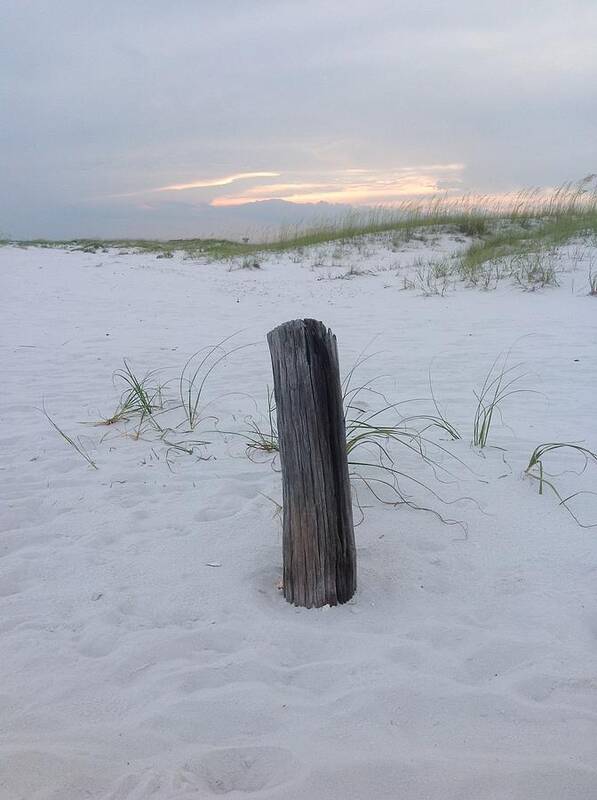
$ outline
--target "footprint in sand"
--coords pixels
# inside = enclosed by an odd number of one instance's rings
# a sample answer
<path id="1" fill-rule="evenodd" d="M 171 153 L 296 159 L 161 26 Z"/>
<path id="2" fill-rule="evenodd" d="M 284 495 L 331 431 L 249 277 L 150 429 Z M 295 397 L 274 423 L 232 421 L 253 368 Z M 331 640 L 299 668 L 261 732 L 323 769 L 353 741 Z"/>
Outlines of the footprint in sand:
<path id="1" fill-rule="evenodd" d="M 414 538 L 407 542 L 408 547 L 413 550 L 420 553 L 437 553 L 446 550 L 447 546 L 444 542 L 424 538 L 420 537 Z"/>
<path id="2" fill-rule="evenodd" d="M 515 687 L 522 696 L 537 703 L 548 701 L 555 704 L 573 706 L 588 709 L 594 708 L 597 702 L 597 679 L 592 676 L 575 678 L 568 678 L 560 676 L 541 674 L 537 674 L 525 678 L 517 683 Z"/>
<path id="3" fill-rule="evenodd" d="M 275 747 L 240 747 L 212 750 L 195 759 L 190 760 L 168 773 L 147 769 L 138 774 L 130 773 L 122 777 L 111 790 L 98 800 L 145 800 L 150 797 L 159 800 L 185 800 L 189 798 L 202 798 L 218 796 L 236 792 L 248 795 L 277 787 L 291 780 L 298 771 L 296 762 L 290 751 Z"/>
<path id="4" fill-rule="evenodd" d="M 27 586 L 27 579 L 28 569 L 26 565 L 22 564 L 0 574 L 0 597 L 6 597 L 17 594 L 24 590 Z"/>
<path id="5" fill-rule="evenodd" d="M 196 522 L 210 522 L 232 517 L 242 512 L 254 502 L 264 500 L 254 482 L 249 482 L 245 480 L 230 480 L 222 481 L 222 485 L 218 488 L 218 492 L 205 499 L 205 505 L 193 516 Z"/>
<path id="6" fill-rule="evenodd" d="M 166 792 L 171 792 L 168 796 L 174 798 L 173 789 L 171 782 L 166 776 L 163 776 L 153 770 L 148 769 L 137 775 L 133 774 L 129 774 L 120 779 L 114 788 L 104 795 L 101 796 L 100 800 L 145 800 L 145 798 L 155 798 L 155 800 L 160 800 L 166 797 Z"/>
<path id="7" fill-rule="evenodd" d="M 506 641 L 497 641 L 476 650 L 467 656 L 461 663 L 452 676 L 458 681 L 470 685 L 478 685 L 512 673 L 523 668 L 527 664 L 537 658 L 537 654 L 532 651 L 526 643 Z"/>
<path id="8" fill-rule="evenodd" d="M 292 753 L 286 749 L 274 747 L 239 747 L 212 750 L 200 758 L 196 764 L 189 763 L 186 769 L 199 775 L 213 795 L 221 795 L 233 792 L 254 793 L 278 786 L 290 780 L 296 774 L 297 766 Z"/>
<path id="9" fill-rule="evenodd" d="M 79 640 L 76 645 L 77 652 L 81 655 L 91 658 L 102 658 L 112 653 L 119 646 L 119 638 L 117 634 L 111 630 L 95 629 L 85 633 Z"/>
<path id="10" fill-rule="evenodd" d="M 389 648 L 385 655 L 388 660 L 401 665 L 408 669 L 418 669 L 423 662 L 423 658 L 419 650 L 407 644 L 403 644 Z"/>

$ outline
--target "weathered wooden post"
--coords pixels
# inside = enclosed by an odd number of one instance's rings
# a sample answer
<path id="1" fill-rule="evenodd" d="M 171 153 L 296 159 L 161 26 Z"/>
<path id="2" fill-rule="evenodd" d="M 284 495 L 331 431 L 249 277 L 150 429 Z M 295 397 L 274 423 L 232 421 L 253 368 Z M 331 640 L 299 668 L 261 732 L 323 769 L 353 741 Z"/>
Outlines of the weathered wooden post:
<path id="1" fill-rule="evenodd" d="M 309 608 L 344 603 L 352 597 L 356 588 L 356 559 L 342 394 L 339 372 L 336 338 L 322 323 L 311 319 L 289 321 L 272 330 L 267 336 L 272 360 L 283 485 L 283 589 L 285 598 L 293 604 Z"/>

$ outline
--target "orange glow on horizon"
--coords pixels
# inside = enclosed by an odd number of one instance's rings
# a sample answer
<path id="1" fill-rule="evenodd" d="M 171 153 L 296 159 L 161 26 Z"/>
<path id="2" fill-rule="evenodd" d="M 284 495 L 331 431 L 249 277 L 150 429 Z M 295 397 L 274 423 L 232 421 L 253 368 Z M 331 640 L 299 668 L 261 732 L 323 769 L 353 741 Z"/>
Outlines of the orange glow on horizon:
<path id="1" fill-rule="evenodd" d="M 364 204 L 371 202 L 386 200 L 390 201 L 415 196 L 428 196 L 441 191 L 434 180 L 414 181 L 404 182 L 399 185 L 393 184 L 382 186 L 378 183 L 372 185 L 362 184 L 323 190 L 324 191 L 289 193 L 272 191 L 268 193 L 264 190 L 274 187 L 259 187 L 263 190 L 258 193 L 249 192 L 241 196 L 215 198 L 210 204 L 215 207 L 227 207 L 245 204 L 259 200 L 282 200 L 294 203 L 319 203 L 317 202 Z"/>
<path id="2" fill-rule="evenodd" d="M 279 183 L 273 184 L 257 185 L 247 190 L 246 194 L 256 197 L 266 195 L 271 195 L 294 190 L 315 189 L 329 189 L 334 187 L 328 183 Z"/>

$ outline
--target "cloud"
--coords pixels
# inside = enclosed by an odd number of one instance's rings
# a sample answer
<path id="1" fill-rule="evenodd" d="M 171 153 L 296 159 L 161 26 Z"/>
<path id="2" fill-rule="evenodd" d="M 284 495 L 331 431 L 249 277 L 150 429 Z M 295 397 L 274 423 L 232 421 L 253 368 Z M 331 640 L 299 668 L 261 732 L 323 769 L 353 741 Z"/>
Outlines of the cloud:
<path id="1" fill-rule="evenodd" d="M 254 178 L 271 177 L 278 177 L 280 173 L 274 172 L 246 172 L 213 179 L 201 179 L 186 183 L 172 184 L 160 187 L 121 194 L 116 196 L 125 197 L 130 197 L 150 193 L 180 191 L 203 188 L 209 188 L 226 186 L 238 181 Z"/>
<path id="2" fill-rule="evenodd" d="M 386 0 L 267 0 L 221 0 L 217 3 L 104 0 L 100 5 L 70 0 L 3 0 L 0 33 L 0 175 L 0 229 L 17 235 L 49 230 L 58 218 L 71 225 L 72 235 L 85 235 L 89 218 L 109 236 L 116 220 L 143 198 L 179 193 L 204 204 L 279 197 L 304 202 L 309 195 L 361 202 L 398 198 L 403 190 L 426 192 L 431 188 L 497 193 L 531 185 L 554 185 L 595 171 L 597 115 L 597 3 L 593 0 L 503 0 L 499 3 Z M 462 163 L 461 171 L 421 171 L 417 165 L 437 166 Z M 322 184 L 317 186 L 282 187 L 278 184 Z"/>

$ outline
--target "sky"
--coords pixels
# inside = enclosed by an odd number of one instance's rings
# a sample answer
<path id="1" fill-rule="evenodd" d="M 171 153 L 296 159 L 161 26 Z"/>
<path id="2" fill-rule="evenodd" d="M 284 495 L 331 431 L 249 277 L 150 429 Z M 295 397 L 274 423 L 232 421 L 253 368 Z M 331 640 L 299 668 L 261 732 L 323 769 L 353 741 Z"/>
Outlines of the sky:
<path id="1" fill-rule="evenodd" d="M 463 193 L 497 194 L 526 187 L 551 187 L 597 172 L 597 0 L 518 0 L 431 2 L 427 0 L 106 0 L 2 0 L 0 7 L 0 234 L 16 238 L 94 236 L 184 236 L 231 233 L 288 218 L 293 221 L 326 207 L 310 204 L 383 205 Z"/>

